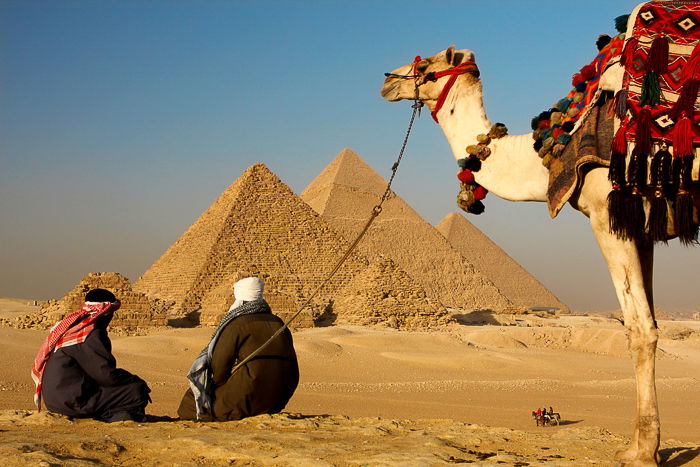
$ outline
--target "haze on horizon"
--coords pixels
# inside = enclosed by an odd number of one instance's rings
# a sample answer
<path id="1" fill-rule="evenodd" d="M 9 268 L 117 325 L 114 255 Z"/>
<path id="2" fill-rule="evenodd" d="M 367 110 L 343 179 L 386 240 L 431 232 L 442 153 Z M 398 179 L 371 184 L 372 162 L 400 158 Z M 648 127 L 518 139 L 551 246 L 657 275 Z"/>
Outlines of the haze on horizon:
<path id="1" fill-rule="evenodd" d="M 248 166 L 260 160 L 299 194 L 344 146 L 352 149 L 386 179 L 401 143 L 410 113 L 409 103 L 387 104 L 378 95 L 384 72 L 411 61 L 416 54 L 429 56 L 452 44 L 475 51 L 486 93 L 485 102 L 491 120 L 506 122 L 512 134 L 528 133 L 530 118 L 569 92 L 571 75 L 594 57 L 597 34 L 614 34 L 613 18 L 630 12 L 637 2 L 591 0 L 571 23 L 573 5 L 546 0 L 536 4 L 512 0 L 498 3 L 505 12 L 485 2 L 362 1 L 345 3 L 300 1 L 221 2 L 213 1 L 58 0 L 51 2 L 5 0 L 0 5 L 0 183 L 0 295 L 33 299 L 59 298 L 90 271 L 116 271 L 135 281 Z M 543 203 L 508 203 L 489 194 L 484 215 L 467 217 L 574 310 L 606 310 L 618 308 L 609 276 L 585 217 L 567 207 L 552 221 Z M 429 223 L 435 224 L 456 208 L 456 165 L 440 129 L 425 114 L 417 122 L 393 188 Z M 661 309 L 699 309 L 700 291 L 697 287 L 700 248 L 682 248 L 677 241 L 657 248 L 655 302 Z"/>

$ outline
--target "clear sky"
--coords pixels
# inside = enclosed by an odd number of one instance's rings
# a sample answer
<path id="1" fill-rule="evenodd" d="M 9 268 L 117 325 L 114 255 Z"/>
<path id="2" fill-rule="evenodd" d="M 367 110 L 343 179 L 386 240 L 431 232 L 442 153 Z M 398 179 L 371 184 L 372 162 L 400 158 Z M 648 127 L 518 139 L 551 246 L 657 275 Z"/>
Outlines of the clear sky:
<path id="1" fill-rule="evenodd" d="M 482 73 L 489 119 L 506 123 L 512 134 L 528 132 L 530 118 L 569 92 L 571 75 L 594 57 L 597 34 L 614 34 L 613 18 L 630 12 L 637 2 L 624 0 L 552 1 L 505 0 L 499 1 L 268 1 L 0 0 L 0 295 L 38 299 L 59 298 L 90 271 L 118 271 L 135 281 L 226 187 L 254 162 L 262 161 L 298 194 L 344 146 L 352 149 L 387 178 L 410 116 L 410 103 L 387 103 L 378 96 L 385 72 L 411 61 L 415 55 L 429 56 L 451 45 L 474 50 Z M 608 274 L 585 218 L 568 207 L 553 221 L 543 203 L 507 203 L 491 195 L 486 199 L 487 213 L 469 218 L 575 310 L 604 310 L 618 307 Z M 456 166 L 443 134 L 426 113 L 417 123 L 393 189 L 433 225 L 456 208 Z M 700 251 L 674 245 L 657 249 L 656 304 L 663 308 L 698 309 L 700 290 L 697 286 Z"/>

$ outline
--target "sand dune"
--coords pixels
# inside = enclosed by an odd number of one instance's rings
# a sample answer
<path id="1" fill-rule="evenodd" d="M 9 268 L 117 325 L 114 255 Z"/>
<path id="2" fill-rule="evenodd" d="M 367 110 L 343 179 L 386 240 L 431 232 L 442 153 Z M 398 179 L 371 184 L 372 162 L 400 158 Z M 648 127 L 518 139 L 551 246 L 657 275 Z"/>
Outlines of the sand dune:
<path id="1" fill-rule="evenodd" d="M 184 375 L 192 360 L 209 339 L 212 328 L 151 328 L 134 335 L 113 335 L 114 351 L 120 365 L 141 375 L 153 387 L 150 423 L 104 423 L 76 420 L 33 411 L 31 398 L 33 387 L 28 368 L 46 331 L 0 327 L 4 350 L 0 365 L 0 454 L 4 465 L 174 464 L 251 465 L 434 465 L 472 461 L 485 465 L 533 465 L 546 462 L 555 465 L 610 465 L 613 451 L 628 442 L 634 411 L 634 380 L 630 358 L 618 348 L 625 345 L 623 328 L 616 320 L 582 317 L 539 318 L 528 315 L 508 318 L 513 325 L 475 325 L 455 324 L 428 332 L 347 326 L 307 329 L 294 333 L 301 369 L 300 387 L 283 414 L 218 425 L 173 421 L 179 399 L 186 386 Z M 663 455 L 675 459 L 668 465 L 690 465 L 700 462 L 700 385 L 699 322 L 662 322 L 660 344 L 666 356 L 659 359 L 657 384 L 662 422 Z M 552 406 L 563 416 L 561 427 L 535 428 L 530 412 L 543 405 Z"/>

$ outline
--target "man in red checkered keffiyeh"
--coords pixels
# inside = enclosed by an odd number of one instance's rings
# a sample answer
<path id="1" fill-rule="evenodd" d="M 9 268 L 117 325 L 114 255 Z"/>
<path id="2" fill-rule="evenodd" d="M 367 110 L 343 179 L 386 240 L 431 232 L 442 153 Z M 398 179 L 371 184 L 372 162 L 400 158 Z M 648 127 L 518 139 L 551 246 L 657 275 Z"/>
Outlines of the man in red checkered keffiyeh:
<path id="1" fill-rule="evenodd" d="M 32 367 L 32 377 L 36 386 L 34 401 L 40 411 L 42 395 L 48 410 L 70 416 L 95 418 L 108 421 L 143 419 L 145 406 L 150 400 L 148 394 L 150 390 L 144 381 L 123 369 L 116 368 L 116 361 L 111 352 L 111 344 L 106 329 L 120 303 L 112 293 L 103 289 L 95 289 L 87 293 L 83 306 L 63 319 L 54 326 L 39 350 Z"/>

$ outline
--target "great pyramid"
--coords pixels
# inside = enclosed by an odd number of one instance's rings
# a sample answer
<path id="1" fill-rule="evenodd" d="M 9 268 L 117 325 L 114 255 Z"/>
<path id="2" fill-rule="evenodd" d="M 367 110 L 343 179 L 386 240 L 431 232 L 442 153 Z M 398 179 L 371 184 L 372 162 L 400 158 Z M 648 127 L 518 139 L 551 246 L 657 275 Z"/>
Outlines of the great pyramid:
<path id="1" fill-rule="evenodd" d="M 472 309 L 488 309 L 499 311 L 509 308 L 513 304 L 495 285 L 448 242 L 433 226 L 426 222 L 405 202 L 393 192 L 384 204 L 382 212 L 359 245 L 360 250 L 365 256 L 372 258 L 379 254 L 387 256 L 424 288 L 430 296 L 449 307 Z M 335 158 L 308 186 L 301 194 L 301 198 L 307 203 L 347 239 L 353 239 L 364 225 L 372 209 L 378 202 L 386 187 L 386 181 L 350 149 L 344 149 Z"/>
<path id="2" fill-rule="evenodd" d="M 173 306 L 172 302 L 148 297 L 142 293 L 133 291 L 130 281 L 121 274 L 112 272 L 104 272 L 100 273 L 91 273 L 82 278 L 79 283 L 59 300 L 51 300 L 37 312 L 20 318 L 10 325 L 21 328 L 28 327 L 48 327 L 54 324 L 65 316 L 81 307 L 86 293 L 90 290 L 96 288 L 101 288 L 111 291 L 121 302 L 121 307 L 114 315 L 110 325 L 114 327 L 134 328 L 167 325 L 168 310 Z"/>
<path id="3" fill-rule="evenodd" d="M 266 281 L 266 297 L 274 308 L 275 313 L 284 317 L 295 310 L 316 289 L 349 245 L 339 234 L 262 164 L 255 164 L 247 169 L 187 230 L 145 273 L 134 285 L 135 289 L 146 294 L 175 302 L 174 316 L 198 318 L 201 323 L 213 325 L 232 302 L 231 286 L 239 277 L 255 275 Z M 392 284 L 398 289 L 413 291 L 396 301 L 390 296 L 372 303 L 373 309 L 358 309 L 356 301 L 339 300 L 355 277 L 376 265 L 356 252 L 346 262 L 313 302 L 307 325 L 320 321 L 351 322 L 363 321 L 360 315 L 379 315 L 387 318 L 384 324 L 390 325 L 389 317 L 395 315 L 397 306 L 418 316 L 431 316 L 423 321 L 427 327 L 447 318 L 447 311 L 428 300 L 420 293 L 421 287 L 397 271 L 393 263 L 372 279 L 379 283 Z"/>
<path id="4" fill-rule="evenodd" d="M 568 307 L 482 232 L 460 214 L 454 212 L 447 215 L 436 227 L 452 245 L 473 263 L 477 268 L 485 273 L 494 283 L 514 304 L 530 308 L 535 307 L 550 307 L 557 308 L 563 311 L 568 311 Z"/>

